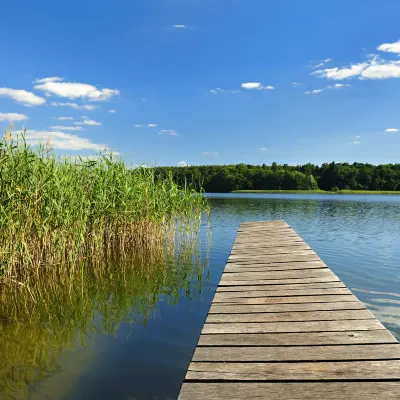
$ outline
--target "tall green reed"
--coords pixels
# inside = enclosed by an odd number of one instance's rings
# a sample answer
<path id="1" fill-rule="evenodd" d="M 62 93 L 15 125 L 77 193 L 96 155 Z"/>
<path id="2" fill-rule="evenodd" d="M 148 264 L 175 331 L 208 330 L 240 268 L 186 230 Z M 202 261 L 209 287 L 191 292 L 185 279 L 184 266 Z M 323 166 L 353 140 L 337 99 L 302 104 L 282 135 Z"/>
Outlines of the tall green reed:
<path id="1" fill-rule="evenodd" d="M 176 230 L 188 231 L 193 223 L 199 223 L 202 212 L 208 208 L 203 198 L 188 187 L 178 187 L 169 176 L 161 180 L 156 179 L 152 168 L 127 168 L 121 160 L 112 156 L 100 155 L 94 159 L 74 158 L 57 158 L 47 143 L 34 148 L 28 146 L 24 136 L 6 134 L 0 144 L 0 274 L 11 279 L 56 268 L 65 272 L 73 270 L 84 259 L 100 259 L 114 253 L 123 253 L 130 249 L 147 249 L 174 241 Z"/>

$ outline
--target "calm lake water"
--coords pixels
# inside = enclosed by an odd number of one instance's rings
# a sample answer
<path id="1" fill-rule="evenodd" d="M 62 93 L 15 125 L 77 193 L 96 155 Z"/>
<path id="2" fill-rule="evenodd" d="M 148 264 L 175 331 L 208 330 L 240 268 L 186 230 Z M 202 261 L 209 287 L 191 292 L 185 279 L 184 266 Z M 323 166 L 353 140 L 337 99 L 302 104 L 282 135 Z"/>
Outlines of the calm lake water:
<path id="1" fill-rule="evenodd" d="M 199 248 L 184 249 L 185 255 L 177 259 L 171 258 L 164 267 L 159 259 L 141 260 L 138 272 L 131 276 L 112 274 L 92 277 L 93 283 L 86 283 L 81 292 L 62 294 L 57 291 L 57 308 L 48 306 L 32 310 L 32 319 L 20 324 L 5 324 L 1 333 L 10 332 L 10 337 L 0 335 L 0 372 L 1 398 L 9 398 L 5 387 L 19 382 L 22 393 L 32 399 L 175 399 L 189 363 L 240 222 L 279 219 L 285 219 L 325 262 L 396 337 L 400 340 L 400 196 L 372 195 L 292 195 L 208 194 L 211 204 L 211 216 L 209 225 L 203 224 Z M 40 361 L 30 361 L 37 352 L 41 354 Z M 153 275 L 148 278 L 148 272 L 153 268 Z M 16 399 L 24 396 L 13 392 Z M 4 358 L 5 351 L 9 357 Z"/>

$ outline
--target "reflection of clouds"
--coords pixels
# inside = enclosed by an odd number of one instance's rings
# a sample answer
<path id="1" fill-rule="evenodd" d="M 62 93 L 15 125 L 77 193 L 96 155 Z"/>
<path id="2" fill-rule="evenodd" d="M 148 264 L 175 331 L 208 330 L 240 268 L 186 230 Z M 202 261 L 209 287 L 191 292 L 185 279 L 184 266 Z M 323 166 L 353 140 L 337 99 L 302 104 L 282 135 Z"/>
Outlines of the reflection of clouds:
<path id="1" fill-rule="evenodd" d="M 350 290 L 354 291 L 371 294 L 375 294 L 389 296 L 400 297 L 400 293 L 381 292 L 368 290 L 367 289 L 353 288 Z M 380 302 L 384 301 L 391 302 L 391 300 L 387 299 L 376 298 L 374 301 Z"/>
<path id="2" fill-rule="evenodd" d="M 375 303 L 370 303 L 364 302 L 365 305 L 372 311 L 376 318 L 390 330 L 392 334 L 394 334 L 399 341 L 400 339 L 400 306 L 381 305 L 373 304 L 376 303 L 389 303 L 400 304 L 400 301 L 385 299 L 372 299 Z"/>

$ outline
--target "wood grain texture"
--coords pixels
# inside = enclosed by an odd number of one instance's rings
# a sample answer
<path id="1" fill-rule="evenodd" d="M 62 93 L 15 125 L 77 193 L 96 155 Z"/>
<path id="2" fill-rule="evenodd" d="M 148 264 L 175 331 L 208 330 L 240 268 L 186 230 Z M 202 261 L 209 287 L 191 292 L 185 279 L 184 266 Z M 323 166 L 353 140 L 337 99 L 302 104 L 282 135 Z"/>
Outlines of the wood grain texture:
<path id="1" fill-rule="evenodd" d="M 209 399 L 232 400 L 236 399 L 273 400 L 381 400 L 398 400 L 400 391 L 400 382 L 325 382 L 321 383 L 317 382 L 309 383 L 304 382 L 300 383 L 247 383 L 243 382 L 239 383 L 212 383 L 208 382 L 202 383 L 193 383 L 184 383 L 179 396 L 179 400 L 202 400 Z"/>
<path id="2" fill-rule="evenodd" d="M 340 282 L 339 278 L 333 274 L 328 274 L 328 276 L 308 278 L 296 278 L 274 279 L 263 279 L 235 280 L 221 280 L 225 277 L 223 275 L 219 284 L 219 286 L 232 286 L 237 285 L 241 286 L 248 285 L 267 285 L 274 286 L 272 285 L 293 284 L 316 283 L 336 282 Z"/>
<path id="3" fill-rule="evenodd" d="M 356 360 L 379 360 L 400 359 L 400 344 L 386 344 L 373 346 L 355 345 L 315 346 L 279 347 L 198 347 L 193 356 L 192 362 L 271 362 L 294 361 L 336 361 L 343 360 L 347 361 Z"/>
<path id="4" fill-rule="evenodd" d="M 219 314 L 224 313 L 234 314 L 235 313 L 274 313 L 297 312 L 326 311 L 330 311 L 337 310 L 341 311 L 348 310 L 361 310 L 366 309 L 365 305 L 358 301 L 351 302 L 318 303 L 270 304 L 243 304 L 221 303 L 213 303 L 210 308 L 209 315 L 215 313 Z M 306 318 L 305 313 L 302 317 Z"/>
<path id="5" fill-rule="evenodd" d="M 365 309 L 366 310 L 351 310 L 329 311 L 290 312 L 266 313 L 248 313 L 242 314 L 236 313 L 223 313 L 217 314 L 213 313 L 209 314 L 206 321 L 207 323 L 252 322 L 286 322 L 293 321 L 297 322 L 306 321 L 324 321 L 347 320 L 355 320 L 376 319 L 369 310 Z"/>
<path id="6" fill-rule="evenodd" d="M 358 300 L 355 296 L 349 294 L 345 295 L 331 295 L 309 296 L 296 296 L 288 297 L 290 296 L 276 297 L 248 297 L 226 298 L 223 293 L 216 293 L 213 300 L 213 304 L 223 303 L 238 304 L 281 304 L 304 303 L 326 303 L 333 302 L 331 303 L 342 302 L 353 302 Z"/>
<path id="7" fill-rule="evenodd" d="M 263 279 L 268 278 L 269 280 L 276 279 L 296 279 L 316 277 L 328 277 L 333 278 L 336 276 L 328 269 L 319 269 L 315 270 L 310 270 L 278 271 L 272 271 L 267 273 L 263 272 L 243 272 L 232 274 L 222 274 L 221 282 L 229 281 L 248 280 Z"/>
<path id="8" fill-rule="evenodd" d="M 352 330 L 340 332 L 317 332 L 295 333 L 263 334 L 224 334 L 200 335 L 198 346 L 289 346 L 310 345 L 364 344 L 368 344 L 398 343 L 389 331 L 381 329 L 372 331 L 352 331 Z"/>
<path id="9" fill-rule="evenodd" d="M 228 263 L 224 270 L 224 273 L 247 272 L 255 272 L 268 273 L 272 271 L 298 270 L 311 269 L 327 269 L 327 266 L 320 262 L 300 262 L 296 263 L 291 263 L 261 264 L 247 263 L 243 264 L 237 263 Z"/>
<path id="10" fill-rule="evenodd" d="M 289 381 L 314 380 L 370 380 L 393 379 L 400 380 L 400 360 L 388 360 L 384 361 L 359 361 L 327 362 L 275 363 L 221 363 L 191 362 L 185 379 L 196 380 L 234 380 L 243 381 L 247 380 L 256 381 L 267 381 L 271 380 L 280 381 L 291 380 Z"/>
<path id="11" fill-rule="evenodd" d="M 381 324 L 381 323 L 374 319 L 375 320 L 351 320 L 329 321 L 314 321 L 292 322 L 254 323 L 206 323 L 203 327 L 202 334 L 213 334 L 234 333 L 238 334 L 247 333 L 285 333 L 308 332 L 327 332 L 355 330 L 374 330 L 385 329 Z"/>
<path id="12" fill-rule="evenodd" d="M 345 288 L 345 285 L 341 282 L 328 282 L 324 283 L 307 283 L 301 284 L 265 285 L 247 285 L 245 289 L 246 291 L 259 290 L 268 290 L 272 291 L 285 290 L 295 290 L 314 289 Z M 234 291 L 243 291 L 244 289 L 240 286 L 218 286 L 216 290 L 217 292 Z"/>

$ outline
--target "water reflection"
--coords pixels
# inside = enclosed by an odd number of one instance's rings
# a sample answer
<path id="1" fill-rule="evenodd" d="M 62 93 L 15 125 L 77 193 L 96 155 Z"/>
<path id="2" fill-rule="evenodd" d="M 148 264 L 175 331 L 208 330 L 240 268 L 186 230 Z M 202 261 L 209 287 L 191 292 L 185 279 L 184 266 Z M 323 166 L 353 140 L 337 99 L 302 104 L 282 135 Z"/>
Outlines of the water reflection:
<path id="1" fill-rule="evenodd" d="M 193 300 L 201 296 L 205 278 L 206 259 L 201 257 L 198 238 L 193 235 L 189 238 L 181 238 L 174 244 L 138 254 L 126 254 L 122 257 L 104 260 L 100 263 L 83 265 L 68 274 L 53 273 L 49 271 L 39 276 L 33 276 L 21 283 L 14 279 L 9 279 L 4 282 L 1 289 L 0 314 L 0 398 L 33 398 L 43 391 L 38 389 L 46 379 L 62 372 L 67 360 L 72 354 L 79 355 L 83 353 L 93 351 L 93 338 L 105 335 L 115 335 L 121 326 L 131 326 L 123 333 L 127 339 L 132 333 L 132 326 L 140 325 L 145 329 L 148 322 L 155 317 L 160 302 L 173 305 L 177 304 L 180 296 Z M 74 363 L 85 360 L 85 356 L 75 357 Z M 77 371 L 81 367 L 76 365 Z"/>

